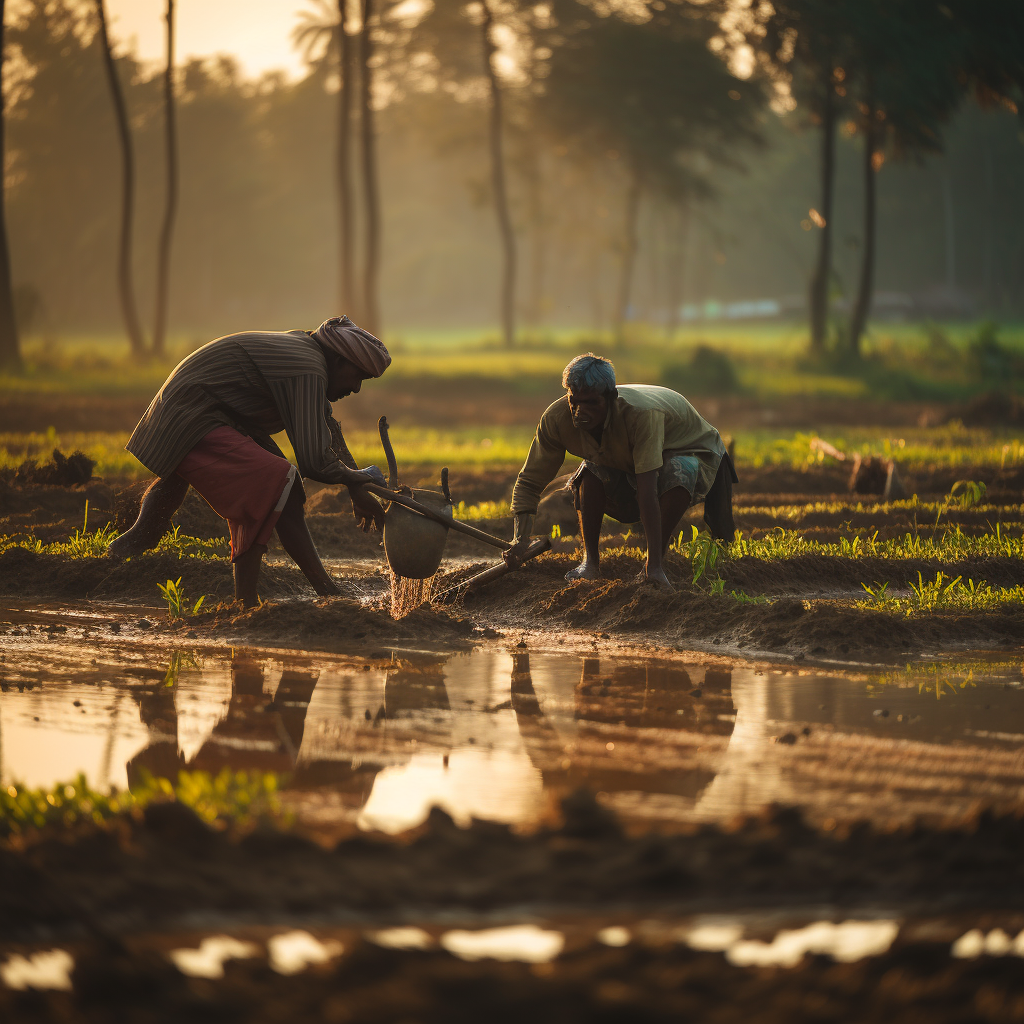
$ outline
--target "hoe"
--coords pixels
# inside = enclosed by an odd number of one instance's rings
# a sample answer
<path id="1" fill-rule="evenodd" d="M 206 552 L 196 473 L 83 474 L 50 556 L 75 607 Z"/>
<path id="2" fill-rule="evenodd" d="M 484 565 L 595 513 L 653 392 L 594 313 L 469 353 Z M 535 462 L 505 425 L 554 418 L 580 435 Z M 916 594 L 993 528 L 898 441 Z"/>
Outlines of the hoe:
<path id="1" fill-rule="evenodd" d="M 423 579 L 434 575 L 441 563 L 449 529 L 454 530 L 489 545 L 506 550 L 513 546 L 510 542 L 454 519 L 453 504 L 448 485 L 448 467 L 443 467 L 441 475 L 441 491 L 408 488 L 399 484 L 397 461 L 389 437 L 386 416 L 377 421 L 380 438 L 387 460 L 389 475 L 387 488 L 371 483 L 365 489 L 386 501 L 383 539 L 386 558 L 395 575 L 415 579 Z M 506 575 L 513 569 L 502 562 L 437 595 L 435 600 L 453 596 Z M 535 539 L 526 549 L 522 561 L 526 561 L 550 549 L 550 538 Z"/>

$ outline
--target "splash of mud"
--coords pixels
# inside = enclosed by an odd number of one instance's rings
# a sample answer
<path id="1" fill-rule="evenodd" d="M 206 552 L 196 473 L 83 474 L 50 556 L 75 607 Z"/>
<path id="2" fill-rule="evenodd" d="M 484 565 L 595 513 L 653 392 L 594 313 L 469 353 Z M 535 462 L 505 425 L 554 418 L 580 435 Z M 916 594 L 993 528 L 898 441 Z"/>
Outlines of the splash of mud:
<path id="1" fill-rule="evenodd" d="M 416 608 L 430 601 L 433 593 L 436 574 L 426 579 L 416 579 L 399 576 L 389 569 L 391 590 L 391 614 L 394 619 L 401 619 L 407 615 Z"/>

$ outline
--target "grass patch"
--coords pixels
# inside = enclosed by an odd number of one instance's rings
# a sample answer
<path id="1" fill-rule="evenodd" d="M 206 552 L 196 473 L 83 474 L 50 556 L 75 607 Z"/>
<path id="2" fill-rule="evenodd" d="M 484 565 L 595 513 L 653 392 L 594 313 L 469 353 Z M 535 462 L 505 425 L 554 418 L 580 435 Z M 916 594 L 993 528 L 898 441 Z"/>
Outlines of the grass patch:
<path id="1" fill-rule="evenodd" d="M 909 582 L 910 594 L 905 597 L 890 595 L 887 586 L 873 587 L 862 584 L 868 598 L 855 603 L 857 607 L 903 614 L 909 617 L 941 611 L 992 611 L 1024 606 L 1024 586 L 1019 585 L 1008 588 L 993 588 L 986 581 L 964 580 L 962 576 L 951 577 L 938 570 L 934 579 L 925 579 L 919 571 L 916 582 Z"/>
<path id="2" fill-rule="evenodd" d="M 218 828 L 250 824 L 261 819 L 279 817 L 281 813 L 279 799 L 280 777 L 274 772 L 232 771 L 226 768 L 216 775 L 205 772 L 180 772 L 176 782 L 147 774 L 134 790 L 103 793 L 90 787 L 82 773 L 72 782 L 32 789 L 13 783 L 0 789 L 0 837 L 8 837 L 51 826 L 68 827 L 90 822 L 99 824 L 119 816 L 139 812 L 151 803 L 176 801 L 192 809 L 208 825 Z"/>
<path id="3" fill-rule="evenodd" d="M 938 536 L 924 536 L 908 532 L 901 537 L 879 540 L 876 533 L 870 536 L 841 537 L 835 542 L 808 540 L 797 531 L 791 531 L 778 527 L 759 539 L 738 538 L 726 546 L 726 554 L 732 558 L 750 557 L 766 561 L 776 561 L 811 555 L 854 559 L 868 557 L 898 560 L 915 559 L 935 559 L 955 561 L 971 557 L 989 557 L 1024 558 L 1024 538 L 1007 536 L 998 524 L 993 532 L 974 536 L 966 534 L 959 525 L 945 530 Z M 673 547 L 683 542 L 681 533 Z"/>
<path id="4" fill-rule="evenodd" d="M 1001 433 L 954 424 L 945 427 L 904 430 L 899 437 L 880 437 L 876 430 L 853 429 L 822 434 L 823 438 L 844 452 L 895 458 L 905 472 L 970 466 L 993 471 L 1024 465 L 1024 434 Z M 390 434 L 400 465 L 475 469 L 491 466 L 519 466 L 525 461 L 534 435 L 534 426 L 489 426 L 447 429 L 392 428 Z M 25 460 L 46 464 L 55 447 L 65 451 L 81 450 L 96 463 L 95 475 L 115 479 L 140 479 L 150 475 L 124 448 L 129 432 L 57 432 L 52 429 L 46 432 L 0 434 L 0 472 L 13 473 Z M 807 471 L 832 460 L 811 446 L 813 433 L 745 429 L 734 434 L 738 469 L 776 467 Z M 375 430 L 347 430 L 346 440 L 360 465 L 382 464 L 385 459 Z M 288 458 L 295 458 L 286 434 L 275 437 Z M 574 468 L 579 460 L 567 458 L 564 471 Z"/>
<path id="5" fill-rule="evenodd" d="M 59 555 L 72 559 L 104 557 L 111 542 L 120 534 L 109 525 L 90 532 L 78 531 L 66 541 L 45 542 L 30 534 L 0 535 L 0 554 L 11 548 L 22 548 L 38 554 Z M 182 558 L 218 559 L 226 557 L 229 551 L 229 543 L 225 538 L 203 539 L 180 534 L 180 527 L 176 526 L 165 535 L 153 551 L 159 553 L 170 553 Z"/>

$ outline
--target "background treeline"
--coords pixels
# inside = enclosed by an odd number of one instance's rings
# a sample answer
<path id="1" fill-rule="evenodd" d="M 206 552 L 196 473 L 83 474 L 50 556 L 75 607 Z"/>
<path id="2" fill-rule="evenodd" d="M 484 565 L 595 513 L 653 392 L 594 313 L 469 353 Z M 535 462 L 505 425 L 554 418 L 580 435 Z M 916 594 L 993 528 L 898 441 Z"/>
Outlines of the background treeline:
<path id="1" fill-rule="evenodd" d="M 818 254 L 820 230 L 808 214 L 820 206 L 820 125 L 806 80 L 792 79 L 795 106 L 780 99 L 781 77 L 765 65 L 730 70 L 723 44 L 745 47 L 721 28 L 725 6 L 653 3 L 625 16 L 566 0 L 540 8 L 494 5 L 496 66 L 502 68 L 504 159 L 517 264 L 516 312 L 520 325 L 608 328 L 623 319 L 671 323 L 682 305 L 770 297 L 803 303 Z M 309 75 L 293 83 L 276 76 L 246 82 L 228 58 L 187 63 L 176 76 L 181 188 L 171 270 L 170 328 L 197 338 L 250 326 L 309 326 L 339 307 L 339 259 L 337 202 L 338 34 L 331 21 L 333 4 L 321 4 L 306 19 Z M 407 0 L 374 13 L 375 118 L 382 211 L 381 319 L 388 333 L 413 328 L 490 327 L 498 323 L 503 250 L 495 217 L 489 99 L 479 21 L 461 5 L 418 7 Z M 120 327 L 115 273 L 121 181 L 117 140 L 92 2 L 27 0 L 7 13 L 7 206 L 14 281 L 23 326 L 46 333 L 113 331 Z M 965 296 L 982 315 L 1017 316 L 1024 312 L 1024 131 L 1011 103 L 995 92 L 980 106 L 964 72 L 932 146 L 888 146 L 878 174 L 876 289 L 907 294 L 943 288 L 952 312 Z M 164 204 L 162 72 L 118 48 L 137 160 L 135 280 L 145 320 L 154 302 L 156 243 Z M 855 102 L 836 118 L 835 202 L 832 212 L 831 295 L 855 299 L 863 256 L 863 125 Z"/>

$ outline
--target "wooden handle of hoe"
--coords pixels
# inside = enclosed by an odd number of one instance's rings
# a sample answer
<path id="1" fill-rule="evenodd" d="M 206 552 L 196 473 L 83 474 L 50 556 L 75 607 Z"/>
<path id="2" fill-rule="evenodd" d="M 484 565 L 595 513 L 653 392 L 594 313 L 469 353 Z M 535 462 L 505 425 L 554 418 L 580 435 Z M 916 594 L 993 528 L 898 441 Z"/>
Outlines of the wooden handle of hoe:
<path id="1" fill-rule="evenodd" d="M 385 416 L 381 416 L 378 421 L 378 429 L 380 438 L 385 454 L 389 471 L 388 486 L 393 490 L 397 490 L 399 485 L 398 470 L 395 454 L 389 438 L 389 426 Z"/>
<path id="2" fill-rule="evenodd" d="M 542 537 L 534 540 L 527 548 L 518 566 L 510 566 L 503 562 L 491 567 L 448 589 L 433 597 L 431 601 L 439 601 L 458 592 L 464 592 L 472 588 L 480 586 L 502 577 L 516 569 L 523 563 L 550 549 L 552 544 L 550 538 Z"/>
<path id="3" fill-rule="evenodd" d="M 485 532 L 446 515 L 434 508 L 423 504 L 408 496 L 371 483 L 363 485 L 367 491 L 387 501 L 396 503 L 435 521 L 451 529 L 496 547 L 507 549 L 512 546 L 511 542 Z"/>

